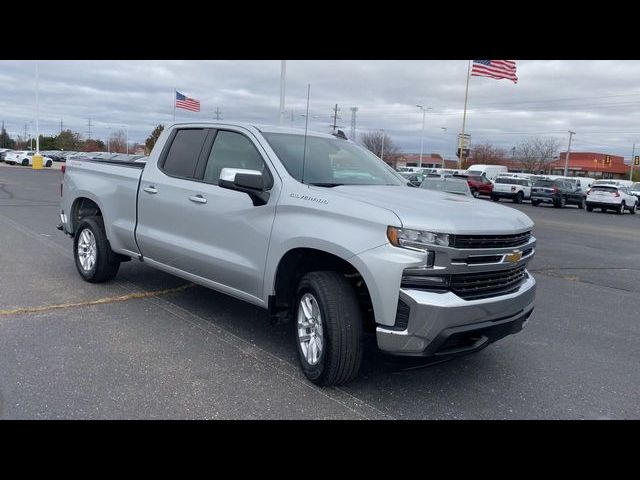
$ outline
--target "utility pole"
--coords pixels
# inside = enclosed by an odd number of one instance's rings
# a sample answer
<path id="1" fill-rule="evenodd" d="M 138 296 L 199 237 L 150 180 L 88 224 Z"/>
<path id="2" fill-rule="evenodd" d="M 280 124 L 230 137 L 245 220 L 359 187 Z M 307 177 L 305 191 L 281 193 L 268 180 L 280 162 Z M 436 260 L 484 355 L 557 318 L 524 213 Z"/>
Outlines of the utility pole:
<path id="1" fill-rule="evenodd" d="M 220 118 L 222 112 L 220 111 L 219 107 L 216 107 L 216 111 L 215 112 L 216 116 L 216 120 L 221 120 L 221 116 Z"/>
<path id="2" fill-rule="evenodd" d="M 39 135 L 40 137 L 39 128 L 39 63 L 36 59 L 36 93 L 36 133 L 36 154 L 39 155 Z"/>
<path id="3" fill-rule="evenodd" d="M 332 127 L 333 133 L 335 133 L 337 128 L 337 126 L 338 112 L 341 110 L 339 109 L 338 108 L 338 104 L 335 104 L 335 106 L 333 110 L 334 113 L 333 118 L 333 122 Z"/>
<path id="4" fill-rule="evenodd" d="M 420 152 L 419 163 L 418 168 L 422 168 L 423 153 L 424 143 L 424 132 L 425 128 L 426 112 L 427 110 L 431 110 L 431 107 L 425 108 L 424 106 L 420 105 L 415 105 L 422 110 L 423 114 L 422 120 L 421 141 L 421 147 Z"/>
<path id="5" fill-rule="evenodd" d="M 570 154 L 572 136 L 576 133 L 572 131 L 569 131 L 569 138 L 568 149 L 567 154 L 565 159 L 564 176 L 568 176 L 568 169 Z"/>
<path id="6" fill-rule="evenodd" d="M 282 126 L 284 125 L 285 107 L 285 88 L 286 66 L 286 60 L 281 60 L 281 68 L 280 91 L 280 106 L 279 125 Z"/>
<path id="7" fill-rule="evenodd" d="M 351 118 L 351 124 L 350 128 L 351 128 L 350 134 L 351 140 L 355 142 L 356 140 L 356 114 L 358 110 L 358 107 L 351 107 L 350 109 L 352 113 Z"/>
<path id="8" fill-rule="evenodd" d="M 630 173 L 629 180 L 632 180 L 634 163 L 635 157 L 635 142 L 633 145 L 631 160 L 630 169 Z"/>
<path id="9" fill-rule="evenodd" d="M 60 133 L 62 133 L 63 129 L 63 121 L 61 118 L 60 123 Z"/>
<path id="10" fill-rule="evenodd" d="M 88 138 L 86 139 L 90 140 L 91 138 L 91 120 L 89 117 L 88 122 Z"/>
<path id="11" fill-rule="evenodd" d="M 381 152 L 381 157 L 380 157 L 384 162 L 384 147 L 385 137 L 385 133 L 384 129 L 381 130 L 382 134 Z"/>
<path id="12" fill-rule="evenodd" d="M 25 122 L 24 135 L 24 140 L 25 144 L 24 147 L 25 149 L 27 145 L 27 125 Z"/>

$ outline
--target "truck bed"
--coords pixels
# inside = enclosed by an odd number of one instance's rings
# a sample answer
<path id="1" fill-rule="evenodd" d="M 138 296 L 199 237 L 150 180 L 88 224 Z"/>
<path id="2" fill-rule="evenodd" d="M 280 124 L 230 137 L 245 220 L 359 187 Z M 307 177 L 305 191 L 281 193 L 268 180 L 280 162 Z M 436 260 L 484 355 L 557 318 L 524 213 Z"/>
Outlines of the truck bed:
<path id="1" fill-rule="evenodd" d="M 135 239 L 135 231 L 137 216 L 137 196 L 139 183 L 145 163 L 128 161 L 85 158 L 74 158 L 67 161 L 64 176 L 64 192 L 62 209 L 69 215 L 73 215 L 73 205 L 65 203 L 79 197 L 87 198 L 96 203 L 109 222 L 105 222 L 105 228 L 113 251 L 133 256 L 140 254 Z"/>

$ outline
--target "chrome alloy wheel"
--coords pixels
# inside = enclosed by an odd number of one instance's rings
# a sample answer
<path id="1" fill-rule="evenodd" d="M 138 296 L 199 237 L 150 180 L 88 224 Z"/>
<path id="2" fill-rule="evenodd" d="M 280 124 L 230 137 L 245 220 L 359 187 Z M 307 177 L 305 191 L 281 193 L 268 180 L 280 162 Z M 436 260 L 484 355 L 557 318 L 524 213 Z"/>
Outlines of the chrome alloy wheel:
<path id="1" fill-rule="evenodd" d="M 96 241 L 92 231 L 88 229 L 83 229 L 80 235 L 77 247 L 78 258 L 82 267 L 85 271 L 90 271 L 96 263 L 97 251 Z"/>
<path id="2" fill-rule="evenodd" d="M 315 297 L 309 293 L 305 293 L 300 300 L 297 317 L 297 325 L 298 339 L 302 353 L 306 361 L 310 365 L 316 365 L 321 357 L 322 351 L 324 345 L 322 319 L 318 303 Z"/>

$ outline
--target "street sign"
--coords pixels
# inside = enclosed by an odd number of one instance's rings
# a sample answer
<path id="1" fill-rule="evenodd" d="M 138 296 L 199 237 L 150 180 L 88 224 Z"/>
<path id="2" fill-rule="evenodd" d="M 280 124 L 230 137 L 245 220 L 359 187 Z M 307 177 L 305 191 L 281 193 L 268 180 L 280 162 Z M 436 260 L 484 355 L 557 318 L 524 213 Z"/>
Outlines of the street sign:
<path id="1" fill-rule="evenodd" d="M 470 147 L 470 136 L 469 134 L 465 134 L 463 139 L 463 134 L 458 134 L 458 148 L 463 148 L 467 151 Z M 466 157 L 466 153 L 465 151 L 465 155 Z"/>

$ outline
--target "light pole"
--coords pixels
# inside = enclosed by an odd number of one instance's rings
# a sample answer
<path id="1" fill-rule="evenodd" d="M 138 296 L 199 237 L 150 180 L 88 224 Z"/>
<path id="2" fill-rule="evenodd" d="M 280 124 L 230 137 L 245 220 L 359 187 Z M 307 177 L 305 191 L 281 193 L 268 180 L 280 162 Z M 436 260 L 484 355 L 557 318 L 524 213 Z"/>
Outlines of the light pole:
<path id="1" fill-rule="evenodd" d="M 384 160 L 384 150 L 385 134 L 384 129 L 381 130 L 382 134 L 381 152 L 381 160 L 385 161 Z"/>
<path id="2" fill-rule="evenodd" d="M 430 107 L 425 108 L 425 107 L 421 105 L 417 105 L 415 106 L 421 109 L 423 114 L 422 119 L 421 143 L 421 147 L 420 154 L 419 163 L 418 167 L 421 168 L 422 166 L 423 153 L 424 145 L 424 132 L 425 128 L 426 112 L 432 108 Z"/>
<path id="3" fill-rule="evenodd" d="M 444 162 L 446 154 L 447 133 L 447 127 L 440 127 L 443 132 L 445 136 L 445 138 L 443 148 L 443 161 L 442 168 L 444 168 Z"/>
<path id="4" fill-rule="evenodd" d="M 285 105 L 285 88 L 286 66 L 286 60 L 281 60 L 281 67 L 280 90 L 280 106 L 279 123 L 280 127 L 284 125 Z"/>
<path id="5" fill-rule="evenodd" d="M 569 131 L 569 138 L 568 149 L 567 154 L 565 159 L 564 176 L 568 176 L 568 169 L 570 153 L 572 137 L 576 133 L 572 131 Z"/>
<path id="6" fill-rule="evenodd" d="M 36 154 L 39 155 L 39 65 L 37 60 L 36 63 Z"/>

